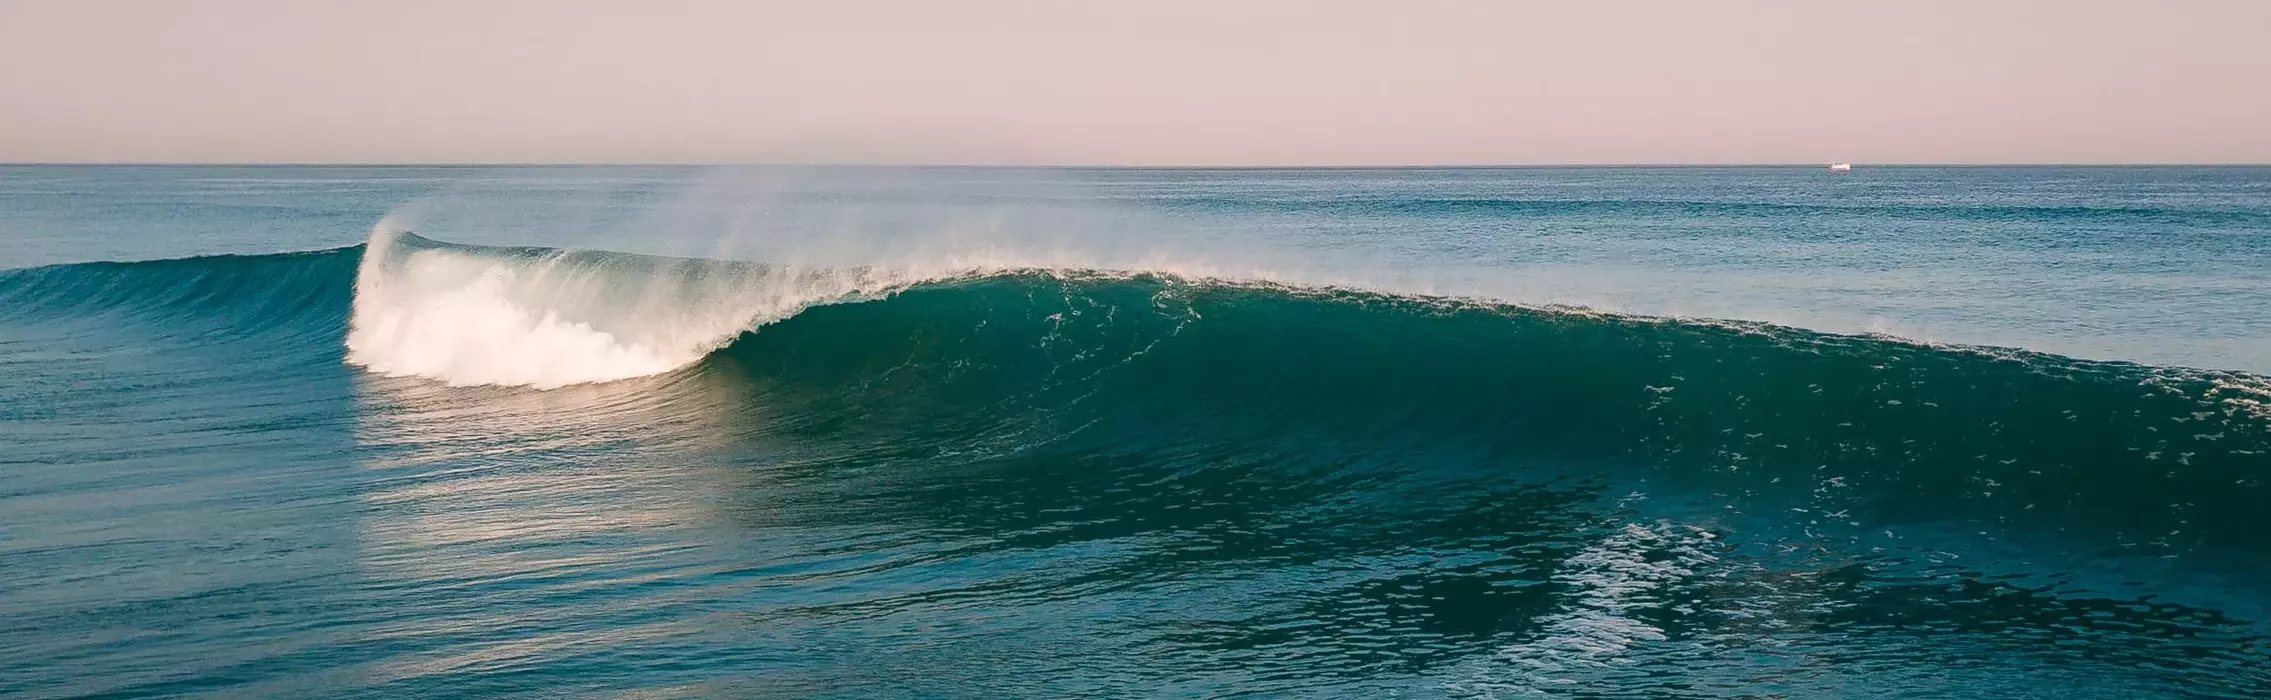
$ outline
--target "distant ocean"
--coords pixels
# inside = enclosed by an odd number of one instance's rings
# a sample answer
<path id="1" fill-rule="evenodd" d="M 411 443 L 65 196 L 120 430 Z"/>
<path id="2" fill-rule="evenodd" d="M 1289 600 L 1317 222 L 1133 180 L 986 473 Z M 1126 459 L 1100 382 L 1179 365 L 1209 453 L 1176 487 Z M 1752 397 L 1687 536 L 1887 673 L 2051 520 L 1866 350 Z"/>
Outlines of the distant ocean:
<path id="1" fill-rule="evenodd" d="M 2271 167 L 1870 167 L 1811 167 L 1284 170 L 893 168 L 0 166 L 0 697 L 847 697 L 2271 698 Z"/>

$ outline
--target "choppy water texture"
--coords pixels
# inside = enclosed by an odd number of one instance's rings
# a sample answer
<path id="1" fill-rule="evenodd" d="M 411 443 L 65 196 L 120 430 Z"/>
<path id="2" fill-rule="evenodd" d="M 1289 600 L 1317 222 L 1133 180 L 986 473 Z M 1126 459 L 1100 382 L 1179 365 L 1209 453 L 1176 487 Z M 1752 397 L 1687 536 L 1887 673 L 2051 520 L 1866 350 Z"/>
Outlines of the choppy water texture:
<path id="1" fill-rule="evenodd" d="M 1265 171 L 876 169 L 0 167 L 0 430 L 0 695 L 11 697 L 1182 697 L 2271 697 L 2271 295 L 2271 168 L 1818 168 Z"/>

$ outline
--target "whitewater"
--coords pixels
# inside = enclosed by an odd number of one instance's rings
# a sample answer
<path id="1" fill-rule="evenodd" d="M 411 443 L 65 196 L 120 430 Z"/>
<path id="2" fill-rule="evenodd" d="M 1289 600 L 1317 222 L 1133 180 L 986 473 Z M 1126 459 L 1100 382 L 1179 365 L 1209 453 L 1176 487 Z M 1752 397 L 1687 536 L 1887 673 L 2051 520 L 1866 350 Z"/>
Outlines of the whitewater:
<path id="1" fill-rule="evenodd" d="M 1175 170 L 11 167 L 0 205 L 0 630 L 0 696 L 992 697 L 1260 695 L 1300 697 L 2263 697 L 2271 682 L 2271 378 L 2271 172 L 2260 168 L 1877 168 L 1827 178 L 1815 168 L 1184 171 Z"/>

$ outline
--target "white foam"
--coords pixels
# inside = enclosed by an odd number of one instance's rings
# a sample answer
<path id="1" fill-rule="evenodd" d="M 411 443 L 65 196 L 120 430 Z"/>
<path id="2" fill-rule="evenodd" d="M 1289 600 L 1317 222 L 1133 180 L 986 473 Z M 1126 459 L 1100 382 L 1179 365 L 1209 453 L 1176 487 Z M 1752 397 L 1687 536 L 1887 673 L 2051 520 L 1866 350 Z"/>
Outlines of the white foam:
<path id="1" fill-rule="evenodd" d="M 667 371 L 691 361 L 687 348 L 661 348 L 623 340 L 585 324 L 562 318 L 556 308 L 535 312 L 508 301 L 503 290 L 517 281 L 514 270 L 490 266 L 461 286 L 454 285 L 407 294 L 389 294 L 391 285 L 372 285 L 379 292 L 359 297 L 353 327 L 348 339 L 349 360 L 383 373 L 429 376 L 455 384 L 533 385 L 544 389 L 574 383 L 615 380 Z"/>
<path id="2" fill-rule="evenodd" d="M 468 247 L 412 243 L 388 221 L 373 232 L 359 272 L 347 346 L 347 361 L 385 375 L 426 377 L 454 385 L 526 386 L 542 389 L 652 375 L 692 364 L 741 332 L 816 304 L 875 295 L 907 284 L 868 272 L 806 272 L 753 265 L 557 252 L 542 255 Z"/>
<path id="3" fill-rule="evenodd" d="M 1709 536 L 1697 528 L 1660 521 L 1651 526 L 1631 522 L 1563 561 L 1561 568 L 1551 578 L 1569 591 L 1563 610 L 1539 619 L 1540 637 L 1501 650 L 1497 657 L 1508 666 L 1484 670 L 1479 676 L 1450 683 L 1445 689 L 1463 694 L 1487 697 L 1524 697 L 1553 696 L 1584 683 L 1588 672 L 1629 664 L 1631 649 L 1641 644 L 1667 641 L 1665 631 L 1643 620 L 1642 611 L 1663 604 L 1662 591 L 1717 561 L 1704 545 Z"/>

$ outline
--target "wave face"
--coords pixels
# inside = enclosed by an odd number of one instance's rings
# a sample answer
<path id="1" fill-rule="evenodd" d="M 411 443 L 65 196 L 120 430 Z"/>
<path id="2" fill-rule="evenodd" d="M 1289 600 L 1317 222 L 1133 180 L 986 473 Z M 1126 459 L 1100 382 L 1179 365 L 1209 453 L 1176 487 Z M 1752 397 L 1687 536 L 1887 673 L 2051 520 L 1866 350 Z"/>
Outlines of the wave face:
<path id="1" fill-rule="evenodd" d="M 1056 696 L 1141 688 L 1317 694 L 1740 696 L 1767 693 L 2025 693 L 2070 686 L 2064 697 L 2247 696 L 2271 685 L 2271 607 L 2258 586 L 2271 543 L 2271 384 L 2262 377 L 1729 322 L 1690 321 L 1359 291 L 1097 271 L 816 269 L 554 249 L 471 247 L 382 231 L 366 246 L 308 253 L 44 267 L 0 273 L 0 330 L 90 352 L 131 342 L 189 349 L 121 384 L 159 409 L 197 395 L 163 380 L 192 363 L 236 398 L 194 398 L 230 424 L 287 437 L 304 469 L 245 487 L 336 495 L 340 544 L 276 549 L 291 576 L 244 583 L 210 609 L 229 616 L 315 589 L 361 641 L 349 675 L 308 680 L 295 650 L 244 663 L 245 692 L 387 695 L 507 690 L 535 675 L 598 668 L 597 687 L 704 695 L 862 695 L 889 686 Z M 71 430 L 91 406 L 55 398 L 7 408 L 17 439 Z M 180 692 L 163 674 L 126 672 L 78 690 Z M 25 630 L 144 621 L 141 612 L 26 618 Z M 355 581 L 329 589 L 336 563 L 304 557 L 352 551 Z M 67 645 L 25 648 L 49 658 L 113 653 Z M 20 379 L 0 381 L 19 397 L 63 396 Z M 24 463 L 68 465 L 62 448 Z"/>
<path id="2" fill-rule="evenodd" d="M 1759 324 L 1680 321 L 1347 291 L 1190 281 L 1164 277 L 1029 272 L 918 286 L 881 301 L 820 307 L 743 335 L 694 371 L 752 377 L 823 401 L 795 407 L 801 420 L 845 420 L 875 431 L 988 416 L 987 431 L 1013 434 L 1014 447 L 1072 441 L 1087 449 L 1149 450 L 1165 435 L 1181 442 L 1322 451 L 1343 457 L 1408 450 L 1505 460 L 1531 468 L 1630 469 L 1630 478 L 1673 479 L 1711 487 L 1717 495 L 1847 514 L 1846 522 L 1818 518 L 1821 532 L 1890 514 L 1979 517 L 2097 531 L 2108 542 L 2189 551 L 2205 546 L 2260 549 L 2271 448 L 2271 385 L 2252 375 L 2093 362 L 2001 349 L 1928 346 L 1890 338 L 1828 335 Z"/>

